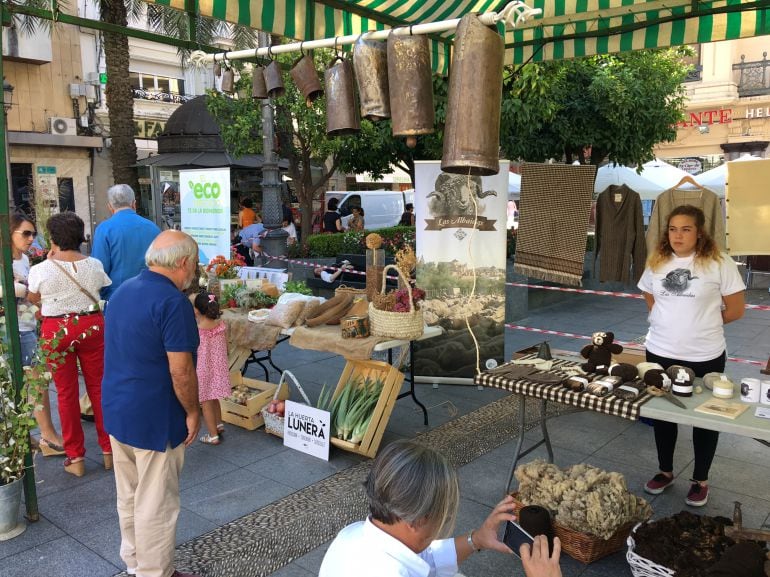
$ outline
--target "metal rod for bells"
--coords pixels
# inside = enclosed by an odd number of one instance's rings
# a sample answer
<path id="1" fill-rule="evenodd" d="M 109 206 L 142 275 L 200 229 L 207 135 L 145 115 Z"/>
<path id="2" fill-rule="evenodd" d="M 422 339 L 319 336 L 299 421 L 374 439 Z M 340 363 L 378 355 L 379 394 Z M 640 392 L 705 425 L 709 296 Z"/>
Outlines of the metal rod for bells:
<path id="1" fill-rule="evenodd" d="M 265 57 L 270 55 L 322 48 L 333 48 L 337 46 L 353 44 L 361 37 L 373 40 L 386 40 L 391 33 L 398 35 L 417 35 L 448 31 L 456 29 L 461 19 L 454 19 L 423 24 L 407 25 L 389 30 L 367 32 L 362 34 L 349 35 L 317 40 L 290 43 L 274 46 L 212 54 L 196 51 L 191 54 L 191 62 L 199 66 L 207 63 L 228 60 L 253 59 L 257 57 Z M 514 0 L 508 4 L 499 12 L 488 12 L 478 16 L 483 25 L 493 25 L 501 21 L 505 22 L 506 28 L 514 28 L 528 19 L 542 13 L 540 8 L 531 8 L 519 0 Z"/>

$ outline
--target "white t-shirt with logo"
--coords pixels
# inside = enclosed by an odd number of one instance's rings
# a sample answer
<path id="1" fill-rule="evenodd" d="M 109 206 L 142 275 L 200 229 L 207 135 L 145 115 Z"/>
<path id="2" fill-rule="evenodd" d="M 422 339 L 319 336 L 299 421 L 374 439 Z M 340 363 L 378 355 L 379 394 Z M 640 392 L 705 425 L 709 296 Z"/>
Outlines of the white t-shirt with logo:
<path id="1" fill-rule="evenodd" d="M 695 262 L 694 255 L 687 257 L 673 257 L 656 271 L 646 268 L 638 284 L 639 289 L 654 296 L 654 306 L 647 317 L 650 324 L 645 346 L 650 352 L 663 357 L 699 362 L 718 358 L 726 348 L 722 319 L 723 297 L 737 293 L 746 289 L 735 262 L 725 253 L 719 261 L 711 261 L 704 266 Z"/>

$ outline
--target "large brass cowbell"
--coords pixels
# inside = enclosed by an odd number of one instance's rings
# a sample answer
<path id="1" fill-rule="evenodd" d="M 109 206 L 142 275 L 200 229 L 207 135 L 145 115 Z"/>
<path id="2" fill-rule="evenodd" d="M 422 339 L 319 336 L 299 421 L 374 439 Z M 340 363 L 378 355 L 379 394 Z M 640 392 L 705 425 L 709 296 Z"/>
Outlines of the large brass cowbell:
<path id="1" fill-rule="evenodd" d="M 264 67 L 255 65 L 252 71 L 252 98 L 257 99 L 267 99 L 268 97 L 267 89 L 264 74 Z"/>
<path id="2" fill-rule="evenodd" d="M 353 49 L 353 61 L 359 96 L 361 116 L 371 121 L 377 121 L 390 118 L 391 114 L 390 108 L 388 82 L 387 47 L 385 43 L 360 37 L 356 42 Z"/>
<path id="3" fill-rule="evenodd" d="M 325 73 L 325 87 L 327 103 L 327 136 L 338 136 L 354 134 L 360 132 L 360 121 L 358 108 L 355 95 L 355 83 L 352 62 L 337 56 L 329 65 Z"/>
<path id="4" fill-rule="evenodd" d="M 407 136 L 407 146 L 414 147 L 416 143 L 416 136 L 434 133 L 434 117 L 431 64 L 429 41 L 426 35 L 397 35 L 391 32 L 387 41 L 388 83 L 393 136 Z"/>
<path id="5" fill-rule="evenodd" d="M 273 60 L 264 70 L 264 77 L 268 95 L 271 98 L 275 98 L 283 96 L 285 93 L 285 89 L 280 66 L 277 61 Z"/>
<path id="6" fill-rule="evenodd" d="M 320 83 L 312 55 L 307 54 L 303 54 L 294 64 L 290 70 L 290 74 L 296 85 L 305 98 L 306 105 L 310 108 L 316 99 L 323 95 L 323 88 Z"/>
<path id="7" fill-rule="evenodd" d="M 483 25 L 476 14 L 467 14 L 462 19 L 456 32 L 452 65 L 450 74 L 446 124 L 441 168 L 444 172 L 485 176 L 499 173 L 499 140 L 503 74 L 504 42 L 496 28 Z"/>

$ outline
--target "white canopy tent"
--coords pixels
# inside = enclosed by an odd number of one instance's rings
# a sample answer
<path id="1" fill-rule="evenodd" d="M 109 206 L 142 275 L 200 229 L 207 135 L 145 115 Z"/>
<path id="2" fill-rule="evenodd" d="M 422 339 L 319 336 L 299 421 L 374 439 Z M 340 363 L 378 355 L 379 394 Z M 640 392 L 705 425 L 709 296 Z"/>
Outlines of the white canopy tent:
<path id="1" fill-rule="evenodd" d="M 712 169 L 695 176 L 695 180 L 701 185 L 715 192 L 718 196 L 723 198 L 725 195 L 728 171 L 728 165 L 737 162 L 751 161 L 758 160 L 762 160 L 762 158 L 748 154 L 744 154 L 736 160 L 730 161 Z"/>
<path id="2" fill-rule="evenodd" d="M 658 158 L 644 164 L 640 176 L 649 180 L 654 183 L 662 185 L 666 190 L 675 186 L 685 177 L 691 174 Z"/>
<path id="3" fill-rule="evenodd" d="M 514 200 L 518 201 L 520 197 L 521 185 L 521 175 L 513 172 L 508 172 L 508 200 Z"/>
<path id="4" fill-rule="evenodd" d="M 622 165 L 607 164 L 598 169 L 594 186 L 594 193 L 600 193 L 611 185 L 622 185 L 624 184 L 639 194 L 642 200 L 655 200 L 659 194 L 671 187 L 656 182 L 637 173 L 635 169 Z"/>

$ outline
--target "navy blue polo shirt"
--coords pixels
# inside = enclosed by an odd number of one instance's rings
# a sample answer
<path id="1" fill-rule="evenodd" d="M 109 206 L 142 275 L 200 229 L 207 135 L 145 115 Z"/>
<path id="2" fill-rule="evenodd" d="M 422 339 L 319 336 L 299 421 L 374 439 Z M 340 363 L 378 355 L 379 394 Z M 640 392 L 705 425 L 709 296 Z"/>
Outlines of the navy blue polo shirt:
<path id="1" fill-rule="evenodd" d="M 198 331 L 192 306 L 188 298 L 165 276 L 145 269 L 139 275 L 124 282 L 112 296 L 105 312 L 105 358 L 102 388 L 102 403 L 105 429 L 120 442 L 137 448 L 164 452 L 168 444 L 172 447 L 179 445 L 187 436 L 186 415 L 174 392 L 168 361 L 167 352 L 190 352 L 196 355 L 199 342 Z"/>

